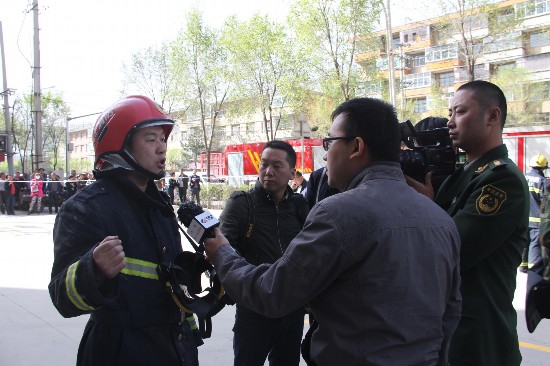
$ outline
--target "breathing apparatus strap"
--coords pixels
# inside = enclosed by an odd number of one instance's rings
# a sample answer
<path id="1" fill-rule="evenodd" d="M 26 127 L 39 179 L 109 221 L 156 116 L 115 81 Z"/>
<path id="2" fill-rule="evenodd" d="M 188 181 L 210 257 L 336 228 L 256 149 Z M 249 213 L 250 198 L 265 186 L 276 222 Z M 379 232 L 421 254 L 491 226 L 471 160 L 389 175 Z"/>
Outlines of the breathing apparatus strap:
<path id="1" fill-rule="evenodd" d="M 159 268 L 159 272 L 164 280 L 170 294 L 178 308 L 189 313 L 193 313 L 197 316 L 199 332 L 202 338 L 208 338 L 211 336 L 212 328 L 211 318 L 221 310 L 228 302 L 221 284 L 212 266 L 204 256 L 204 247 L 196 243 L 178 223 L 178 227 L 193 247 L 195 252 L 185 252 L 179 253 L 174 262 L 167 266 L 162 264 Z M 208 271 L 210 279 L 210 286 L 203 291 L 201 281 L 201 274 Z"/>

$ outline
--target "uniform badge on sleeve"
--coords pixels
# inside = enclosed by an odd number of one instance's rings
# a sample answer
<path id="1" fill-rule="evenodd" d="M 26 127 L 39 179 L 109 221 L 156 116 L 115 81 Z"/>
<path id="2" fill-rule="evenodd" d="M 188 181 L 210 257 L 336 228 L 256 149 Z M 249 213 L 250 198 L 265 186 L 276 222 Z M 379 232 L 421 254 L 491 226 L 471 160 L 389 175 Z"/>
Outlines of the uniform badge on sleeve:
<path id="1" fill-rule="evenodd" d="M 487 185 L 482 188 L 482 192 L 476 201 L 476 209 L 479 214 L 483 214 L 485 215 L 497 213 L 505 200 L 507 199 L 507 193 L 491 185 Z"/>

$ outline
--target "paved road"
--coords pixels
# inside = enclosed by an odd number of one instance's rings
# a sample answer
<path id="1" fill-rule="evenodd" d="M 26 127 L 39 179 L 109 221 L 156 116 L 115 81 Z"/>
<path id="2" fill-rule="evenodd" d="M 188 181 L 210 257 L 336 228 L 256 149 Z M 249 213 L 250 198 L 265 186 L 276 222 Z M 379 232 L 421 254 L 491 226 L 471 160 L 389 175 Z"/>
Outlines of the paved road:
<path id="1" fill-rule="evenodd" d="M 77 349 L 87 317 L 83 316 L 65 320 L 57 313 L 50 300 L 47 290 L 53 258 L 52 229 L 55 215 L 44 214 L 27 216 L 26 213 L 18 212 L 16 216 L 0 215 L 0 366 L 18 366 L 39 364 L 43 366 L 70 366 L 75 364 Z M 525 287 L 525 275 L 519 272 L 517 289 L 514 304 L 518 312 L 518 330 L 524 366 L 549 366 L 550 341 L 547 336 L 550 332 L 550 320 L 544 320 L 533 335 L 526 330 L 523 311 Z M 235 307 L 226 307 L 213 320 L 213 335 L 199 350 L 201 365 L 206 366 L 232 365 L 232 327 Z M 219 215 L 219 211 L 211 210 L 215 215 Z"/>

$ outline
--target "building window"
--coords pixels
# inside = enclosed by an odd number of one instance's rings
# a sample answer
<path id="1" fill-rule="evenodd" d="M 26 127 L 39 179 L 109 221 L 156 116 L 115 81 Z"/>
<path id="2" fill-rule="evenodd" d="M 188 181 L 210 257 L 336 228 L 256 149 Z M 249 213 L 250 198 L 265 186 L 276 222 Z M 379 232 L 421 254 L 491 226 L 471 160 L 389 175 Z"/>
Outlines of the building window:
<path id="1" fill-rule="evenodd" d="M 451 108 L 452 99 L 454 95 L 454 91 L 450 93 L 445 93 L 441 94 L 440 100 L 445 102 L 445 104 L 444 104 L 447 108 Z M 427 102 L 427 109 L 430 110 L 437 108 L 437 105 L 434 104 L 434 99 L 432 95 L 428 95 L 426 98 Z"/>
<path id="2" fill-rule="evenodd" d="M 527 91 L 531 101 L 537 101 L 546 100 L 550 99 L 550 83 L 546 82 L 541 82 L 543 83 L 533 83 L 526 86 L 527 87 Z"/>
<path id="3" fill-rule="evenodd" d="M 199 120 L 200 118 L 200 112 L 199 108 L 198 108 L 191 107 L 187 109 L 186 114 L 186 120 L 188 121 Z"/>
<path id="4" fill-rule="evenodd" d="M 494 71 L 497 72 L 504 70 L 507 70 L 514 69 L 516 66 L 515 62 L 511 62 L 511 63 L 498 64 L 494 65 Z"/>
<path id="5" fill-rule="evenodd" d="M 550 44 L 550 32 L 545 31 L 547 32 L 541 32 L 533 33 L 529 35 L 529 39 L 530 47 L 537 47 L 546 46 Z"/>
<path id="6" fill-rule="evenodd" d="M 274 119 L 275 125 L 275 127 L 276 125 L 278 130 L 287 130 L 292 129 L 293 125 L 293 122 L 292 122 L 295 118 L 295 116 L 291 114 L 288 115 L 275 117 Z"/>
<path id="7" fill-rule="evenodd" d="M 394 49 L 395 49 L 399 48 L 400 40 L 399 34 L 395 35 L 394 34 L 392 41 L 392 45 Z"/>
<path id="8" fill-rule="evenodd" d="M 412 42 L 416 42 L 426 40 L 428 39 L 428 30 L 427 32 L 428 27 L 426 26 L 421 26 L 423 27 L 418 27 L 413 29 L 405 30 L 407 31 L 402 31 L 403 42 L 405 43 Z"/>
<path id="9" fill-rule="evenodd" d="M 383 87 L 381 81 L 371 81 L 367 82 L 361 82 L 358 86 L 358 90 L 357 95 L 360 96 L 378 96 L 382 94 Z"/>
<path id="10" fill-rule="evenodd" d="M 443 95 L 447 102 L 447 107 L 450 108 L 452 103 L 452 99 L 453 99 L 455 93 L 453 92 L 449 93 L 446 93 Z"/>
<path id="11" fill-rule="evenodd" d="M 483 41 L 486 52 L 498 52 L 506 50 L 518 48 L 522 47 L 521 31 L 508 33 L 495 37 L 491 36 L 484 39 Z"/>
<path id="12" fill-rule="evenodd" d="M 278 96 L 272 99 L 272 107 L 275 108 L 280 108 L 284 106 L 285 102 L 285 98 L 280 96 Z"/>
<path id="13" fill-rule="evenodd" d="M 455 81 L 454 72 L 446 72 L 448 73 L 443 73 L 439 74 L 439 86 L 442 87 L 446 87 L 453 86 Z"/>
<path id="14" fill-rule="evenodd" d="M 246 133 L 249 134 L 254 133 L 255 131 L 255 124 L 254 122 L 250 122 L 246 124 Z"/>
<path id="15" fill-rule="evenodd" d="M 527 17 L 539 15 L 547 13 L 550 11 L 550 0 L 531 0 L 521 3 L 515 5 L 517 13 L 523 15 Z"/>
<path id="16" fill-rule="evenodd" d="M 449 44 L 447 45 L 438 46 L 427 48 L 425 54 L 425 58 L 426 62 L 433 62 L 445 60 L 450 59 L 457 59 L 457 44 Z"/>
<path id="17" fill-rule="evenodd" d="M 550 69 L 550 54 L 540 54 L 536 55 L 525 57 L 521 66 L 530 71 L 539 71 L 546 70 Z"/>
<path id="18" fill-rule="evenodd" d="M 425 55 L 423 54 L 412 55 L 413 65 L 413 67 L 419 67 L 424 66 L 426 62 L 425 59 Z"/>
<path id="19" fill-rule="evenodd" d="M 426 98 L 422 98 L 420 99 L 415 99 L 414 102 L 414 112 L 416 113 L 420 113 L 425 112 L 428 110 L 427 107 L 427 100 Z"/>
<path id="20" fill-rule="evenodd" d="M 240 124 L 233 124 L 235 125 L 231 125 L 231 135 L 234 136 L 239 136 L 240 134 Z"/>
<path id="21" fill-rule="evenodd" d="M 420 73 L 405 75 L 404 80 L 404 84 L 405 88 L 414 88 L 430 86 L 431 84 L 431 74 L 430 72 L 426 72 L 424 73 Z"/>

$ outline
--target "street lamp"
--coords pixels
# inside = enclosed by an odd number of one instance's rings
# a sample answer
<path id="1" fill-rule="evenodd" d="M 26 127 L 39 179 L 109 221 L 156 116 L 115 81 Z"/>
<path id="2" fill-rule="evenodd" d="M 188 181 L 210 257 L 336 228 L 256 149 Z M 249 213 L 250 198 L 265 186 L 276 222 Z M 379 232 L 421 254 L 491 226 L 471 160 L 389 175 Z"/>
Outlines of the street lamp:
<path id="1" fill-rule="evenodd" d="M 65 123 L 66 130 L 65 135 L 65 156 L 66 160 L 65 173 L 66 178 L 68 178 L 69 166 L 69 121 L 72 120 L 76 119 L 100 114 L 102 112 L 98 112 L 94 113 L 72 117 L 70 116 L 66 116 Z"/>

